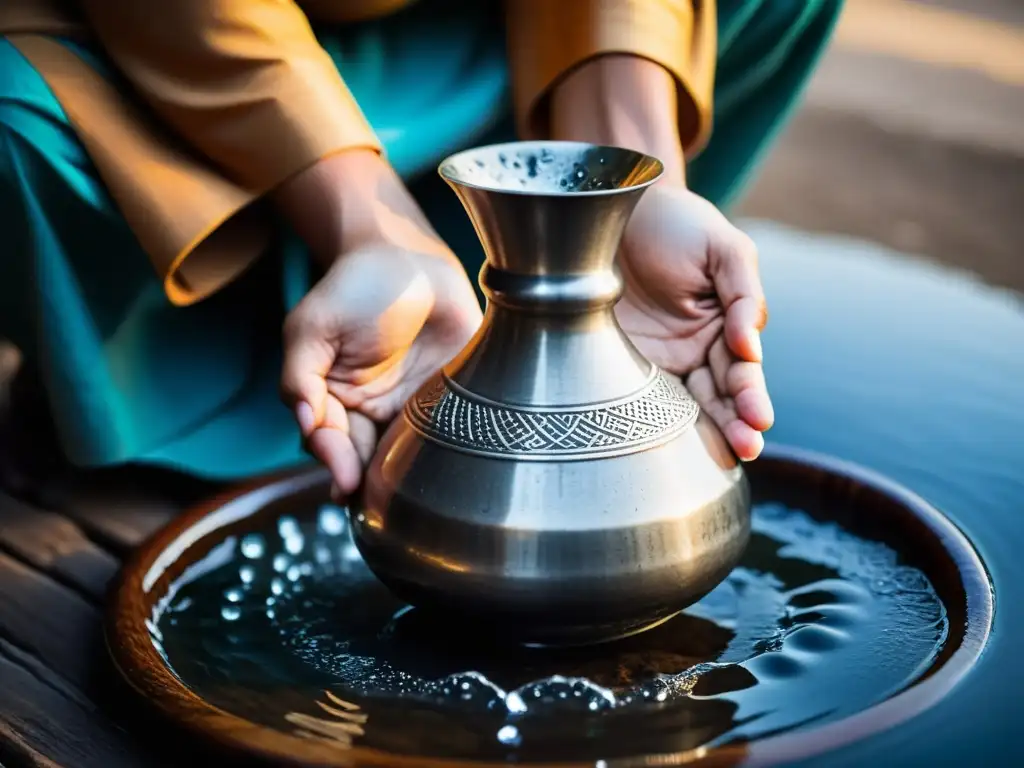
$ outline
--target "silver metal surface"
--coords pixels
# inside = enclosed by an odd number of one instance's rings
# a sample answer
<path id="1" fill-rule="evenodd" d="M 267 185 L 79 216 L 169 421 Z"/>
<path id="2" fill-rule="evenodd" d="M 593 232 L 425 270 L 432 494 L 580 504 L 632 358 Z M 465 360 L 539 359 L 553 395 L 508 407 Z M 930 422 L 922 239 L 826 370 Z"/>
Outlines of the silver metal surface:
<path id="1" fill-rule="evenodd" d="M 612 639 L 650 627 L 692 603 L 718 584 L 736 564 L 749 538 L 750 495 L 743 469 L 721 435 L 678 380 L 647 362 L 620 329 L 612 311 L 623 287 L 614 259 L 626 223 L 643 190 L 660 177 L 661 165 L 656 159 L 624 149 L 563 142 L 523 142 L 468 150 L 443 161 L 440 171 L 467 209 L 488 256 L 479 278 L 488 300 L 484 321 L 474 340 L 415 395 L 387 433 L 367 474 L 362 507 L 352 520 L 356 543 L 371 570 L 408 601 L 468 616 L 516 641 L 546 644 L 584 644 Z"/>

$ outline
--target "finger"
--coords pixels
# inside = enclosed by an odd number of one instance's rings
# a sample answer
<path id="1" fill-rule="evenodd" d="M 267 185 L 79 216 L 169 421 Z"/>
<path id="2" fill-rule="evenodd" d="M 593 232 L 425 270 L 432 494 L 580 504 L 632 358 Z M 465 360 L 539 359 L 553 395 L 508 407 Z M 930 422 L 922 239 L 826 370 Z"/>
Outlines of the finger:
<path id="1" fill-rule="evenodd" d="M 346 410 L 338 400 L 332 397 L 328 397 L 325 402 L 324 414 L 319 424 L 307 435 L 303 433 L 304 446 L 307 451 L 316 455 L 310 443 L 310 439 L 317 429 L 326 429 L 337 430 L 346 434 L 350 432 L 349 416 Z"/>
<path id="2" fill-rule="evenodd" d="M 709 262 L 716 291 L 726 312 L 730 347 L 734 338 L 737 343 L 733 351 L 744 359 L 759 361 L 760 357 L 754 333 L 763 328 L 768 318 L 763 289 L 758 271 L 758 259 L 756 246 L 748 236 L 726 222 L 713 237 L 710 246 Z M 735 312 L 735 318 L 729 321 L 729 315 Z M 733 310 L 737 302 L 745 303 Z"/>
<path id="3" fill-rule="evenodd" d="M 331 428 L 319 428 L 310 437 L 308 443 L 312 454 L 327 467 L 339 492 L 344 495 L 351 494 L 358 488 L 362 475 L 362 463 L 354 444 L 349 434 L 340 430 Z"/>
<path id="4" fill-rule="evenodd" d="M 705 366 L 694 371 L 686 380 L 685 385 L 688 390 L 701 407 L 722 430 L 732 421 L 738 418 L 731 401 L 724 397 L 715 385 L 714 379 L 709 367 Z"/>
<path id="5" fill-rule="evenodd" d="M 284 358 L 280 383 L 282 398 L 294 411 L 304 437 L 308 438 L 316 427 L 323 423 L 326 415 L 327 388 L 325 378 L 334 361 L 336 351 L 332 345 L 323 340 L 319 325 L 313 317 L 302 311 L 300 306 L 286 320 L 283 333 Z M 304 402 L 309 408 L 299 407 Z"/>
<path id="6" fill-rule="evenodd" d="M 347 398 L 352 402 L 361 405 L 367 401 L 382 396 L 401 384 L 410 371 L 410 369 L 421 354 L 421 344 L 414 344 L 407 354 L 396 360 L 393 365 L 380 371 L 379 375 L 362 383 L 352 389 Z"/>
<path id="7" fill-rule="evenodd" d="M 763 369 L 760 364 L 738 361 L 730 366 L 727 375 L 726 395 L 732 399 L 738 416 L 752 428 L 759 431 L 769 430 L 774 422 L 774 410 L 768 393 Z"/>
<path id="8" fill-rule="evenodd" d="M 351 372 L 346 372 L 344 380 L 330 374 L 327 381 L 327 391 L 349 409 L 358 409 L 366 399 L 390 388 L 403 376 L 406 366 L 405 359 L 407 355 L 404 350 L 399 354 L 393 356 L 378 366 Z"/>
<path id="9" fill-rule="evenodd" d="M 719 337 L 712 345 L 709 351 L 709 367 L 713 376 L 715 387 L 722 399 L 732 400 L 737 415 L 755 430 L 763 431 L 769 429 L 774 421 L 774 412 L 768 393 L 762 366 L 758 363 L 741 361 L 729 350 L 723 338 Z"/>
<path id="10" fill-rule="evenodd" d="M 729 349 L 723 335 L 719 335 L 711 345 L 708 351 L 708 366 L 713 376 L 715 389 L 723 396 L 729 396 L 728 385 L 729 369 L 736 362 L 736 358 Z"/>
<path id="11" fill-rule="evenodd" d="M 709 367 L 702 367 L 693 372 L 686 381 L 687 388 L 703 409 L 719 428 L 740 460 L 748 461 L 755 459 L 763 451 L 764 441 L 760 433 L 738 415 L 735 404 L 731 398 L 724 397 L 715 386 L 714 378 Z"/>
<path id="12" fill-rule="evenodd" d="M 392 419 L 427 381 L 439 371 L 448 360 L 449 356 L 445 351 L 445 345 L 433 344 L 422 339 L 408 358 L 408 365 L 403 377 L 390 388 L 373 397 L 368 397 L 358 409 L 376 422 L 384 422 Z"/>
<path id="13" fill-rule="evenodd" d="M 349 432 L 352 442 L 363 468 L 368 466 L 376 449 L 377 441 L 377 427 L 375 423 L 364 415 L 353 411 L 349 416 Z"/>
<path id="14" fill-rule="evenodd" d="M 764 438 L 762 434 L 741 420 L 733 420 L 723 430 L 724 435 L 739 459 L 743 461 L 752 461 L 760 455 L 764 447 Z"/>
<path id="15" fill-rule="evenodd" d="M 741 359 L 752 362 L 762 362 L 763 354 L 760 333 L 763 329 L 767 320 L 767 309 L 763 300 L 759 303 L 752 297 L 746 297 L 735 300 L 727 309 L 725 323 L 725 339 L 732 352 Z"/>

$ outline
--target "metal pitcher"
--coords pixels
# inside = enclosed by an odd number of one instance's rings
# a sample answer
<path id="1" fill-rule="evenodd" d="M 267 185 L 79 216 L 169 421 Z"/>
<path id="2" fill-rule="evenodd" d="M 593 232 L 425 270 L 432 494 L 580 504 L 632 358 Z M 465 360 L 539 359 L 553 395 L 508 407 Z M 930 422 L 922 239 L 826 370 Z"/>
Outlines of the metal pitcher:
<path id="1" fill-rule="evenodd" d="M 624 288 L 615 261 L 625 225 L 644 190 L 660 177 L 663 165 L 653 157 L 620 148 L 565 142 L 520 142 L 467 150 L 443 160 L 439 170 L 467 210 L 487 255 L 478 280 L 488 300 L 483 324 L 467 347 L 414 395 L 387 433 L 367 474 L 361 505 L 353 514 L 353 536 L 368 565 L 394 592 L 412 604 L 456 614 L 518 642 L 548 645 L 590 644 L 622 637 L 659 624 L 713 589 L 738 562 L 750 535 L 750 492 L 743 468 L 722 436 L 680 382 L 645 359 L 619 327 L 613 309 Z"/>

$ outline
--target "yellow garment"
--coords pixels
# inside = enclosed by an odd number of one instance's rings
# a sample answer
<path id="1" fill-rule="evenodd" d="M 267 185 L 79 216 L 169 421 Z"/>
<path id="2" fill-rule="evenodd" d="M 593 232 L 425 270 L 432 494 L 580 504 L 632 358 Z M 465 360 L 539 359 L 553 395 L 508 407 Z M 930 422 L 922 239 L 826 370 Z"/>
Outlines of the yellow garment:
<path id="1" fill-rule="evenodd" d="M 185 305 L 209 295 L 241 272 L 267 245 L 269 233 L 249 205 L 285 180 L 330 154 L 359 146 L 380 150 L 380 143 L 327 54 L 316 41 L 309 21 L 348 22 L 388 15 L 409 4 L 407 0 L 31 0 L 5 0 L 0 5 L 0 30 L 46 79 L 93 160 L 102 179 L 163 280 L 170 301 Z M 629 53 L 653 60 L 673 73 L 679 84 L 684 147 L 691 153 L 702 146 L 710 132 L 717 24 L 712 0 L 506 0 L 509 57 L 517 123 L 524 136 L 543 137 L 546 127 L 545 97 L 560 78 L 589 58 L 608 53 Z M 50 36 L 59 35 L 97 40 L 141 99 L 141 104 L 118 90 Z"/>

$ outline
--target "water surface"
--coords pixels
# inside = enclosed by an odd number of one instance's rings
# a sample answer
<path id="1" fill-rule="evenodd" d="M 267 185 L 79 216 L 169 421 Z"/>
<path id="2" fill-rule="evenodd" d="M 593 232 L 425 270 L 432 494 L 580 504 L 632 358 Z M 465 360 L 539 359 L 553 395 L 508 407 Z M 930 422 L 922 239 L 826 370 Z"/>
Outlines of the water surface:
<path id="1" fill-rule="evenodd" d="M 624 641 L 592 648 L 557 651 L 494 646 L 465 627 L 451 625 L 399 602 L 368 572 L 350 538 L 345 512 L 330 505 L 281 517 L 266 516 L 259 528 L 227 538 L 177 582 L 156 618 L 156 635 L 170 665 L 186 684 L 217 706 L 274 729 L 409 754 L 465 759 L 586 760 L 676 751 L 743 740 L 832 721 L 881 701 L 909 684 L 931 661 L 949 631 L 944 609 L 924 573 L 901 563 L 897 552 L 780 505 L 760 505 L 755 511 L 752 542 L 740 567 L 704 600 L 659 628 Z"/>

